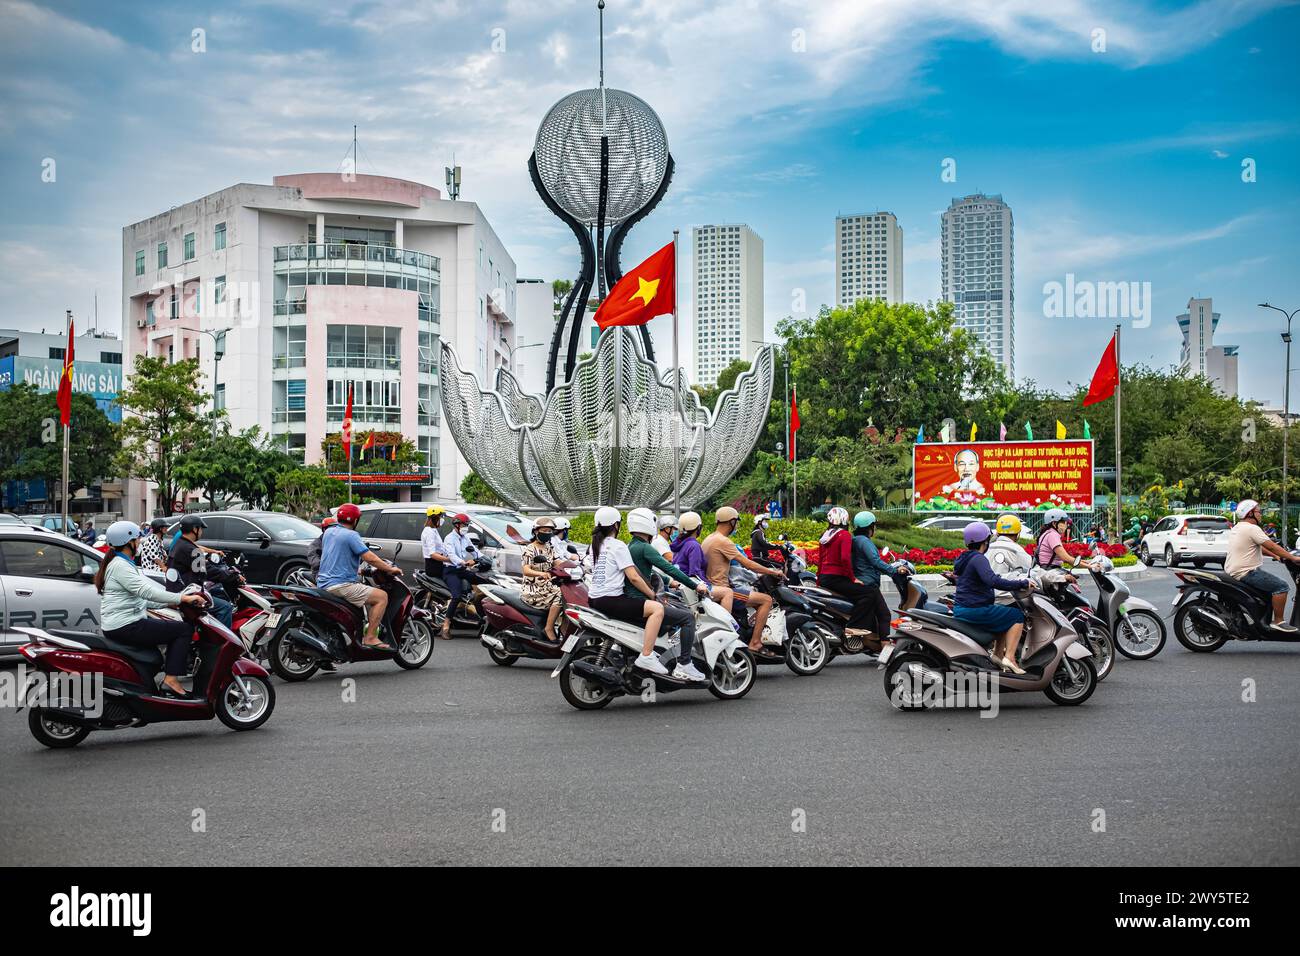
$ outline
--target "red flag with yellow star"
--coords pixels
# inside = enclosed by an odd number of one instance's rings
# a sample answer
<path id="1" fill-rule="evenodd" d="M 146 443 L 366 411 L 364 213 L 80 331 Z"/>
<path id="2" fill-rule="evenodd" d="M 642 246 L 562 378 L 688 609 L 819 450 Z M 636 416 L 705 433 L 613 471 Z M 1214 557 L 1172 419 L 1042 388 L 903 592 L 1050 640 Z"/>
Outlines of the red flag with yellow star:
<path id="1" fill-rule="evenodd" d="M 70 425 L 71 415 L 71 404 L 73 391 L 72 384 L 74 369 L 74 335 L 73 324 L 70 320 L 68 328 L 68 341 L 65 353 L 63 369 L 57 392 L 57 405 L 60 411 L 61 424 L 66 427 Z"/>
<path id="2" fill-rule="evenodd" d="M 674 244 L 670 242 L 626 274 L 612 289 L 595 313 L 594 320 L 601 330 L 616 326 L 639 326 L 658 316 L 673 313 L 675 306 L 675 265 Z"/>

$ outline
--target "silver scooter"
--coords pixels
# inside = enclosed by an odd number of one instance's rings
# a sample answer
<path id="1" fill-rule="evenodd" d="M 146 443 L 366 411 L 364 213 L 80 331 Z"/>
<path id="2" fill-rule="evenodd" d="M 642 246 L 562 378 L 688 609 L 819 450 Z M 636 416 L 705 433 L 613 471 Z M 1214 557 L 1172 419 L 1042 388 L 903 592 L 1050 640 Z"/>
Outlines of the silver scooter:
<path id="1" fill-rule="evenodd" d="M 1157 655 L 1165 645 L 1167 634 L 1164 622 L 1155 605 L 1143 599 L 1132 596 L 1130 589 L 1124 579 L 1113 572 L 1113 563 L 1109 558 L 1099 557 L 1087 565 L 1098 591 L 1097 616 L 1108 625 L 1117 650 L 1129 659 L 1148 660 Z"/>

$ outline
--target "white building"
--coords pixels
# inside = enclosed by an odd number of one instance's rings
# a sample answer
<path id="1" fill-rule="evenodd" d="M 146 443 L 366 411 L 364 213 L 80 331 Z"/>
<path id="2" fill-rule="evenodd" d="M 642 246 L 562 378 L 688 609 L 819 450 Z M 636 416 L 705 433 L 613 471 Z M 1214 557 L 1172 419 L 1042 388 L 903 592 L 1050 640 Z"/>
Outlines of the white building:
<path id="1" fill-rule="evenodd" d="M 886 211 L 872 214 L 837 216 L 835 222 L 835 283 L 837 307 L 850 306 L 862 299 L 882 300 L 891 305 L 903 302 L 903 232 L 894 214 Z"/>
<path id="2" fill-rule="evenodd" d="M 975 195 L 954 199 L 942 216 L 941 235 L 941 299 L 954 304 L 954 317 L 958 325 L 972 333 L 1010 378 L 1014 378 L 1014 233 L 1012 212 L 999 196 Z"/>
<path id="3" fill-rule="evenodd" d="M 1222 316 L 1213 311 L 1212 298 L 1190 298 L 1186 313 L 1176 317 L 1182 336 L 1180 363 L 1182 371 L 1190 375 L 1203 376 L 1209 379 L 1220 393 L 1235 398 L 1238 388 L 1238 346 L 1214 346 L 1213 337 Z"/>
<path id="4" fill-rule="evenodd" d="M 515 264 L 474 202 L 444 200 L 438 189 L 406 180 L 356 174 L 316 173 L 275 177 L 272 185 L 238 184 L 123 228 L 123 316 L 126 371 L 137 354 L 199 359 L 207 384 L 235 430 L 258 425 L 289 453 L 309 464 L 323 459 L 322 442 L 340 432 L 350 382 L 357 444 L 371 431 L 415 442 L 425 460 L 421 472 L 370 478 L 357 484 L 365 497 L 452 500 L 468 470 L 441 418 L 437 370 L 440 339 L 452 341 L 463 364 L 490 383 L 514 346 Z M 125 510 L 134 519 L 150 515 L 157 505 L 150 490 L 136 488 Z M 220 331 L 225 332 L 219 370 L 213 366 Z"/>
<path id="5" fill-rule="evenodd" d="M 696 226 L 693 230 L 693 277 L 695 368 L 692 383 L 707 387 L 715 384 L 719 374 L 738 358 L 751 362 L 764 333 L 763 281 L 763 240 L 746 224 Z"/>
<path id="6" fill-rule="evenodd" d="M 551 339 L 554 332 L 556 321 L 551 283 L 540 279 L 518 279 L 516 286 L 516 342 L 514 346 L 512 368 L 525 393 L 542 394 L 546 389 L 546 370 Z"/>

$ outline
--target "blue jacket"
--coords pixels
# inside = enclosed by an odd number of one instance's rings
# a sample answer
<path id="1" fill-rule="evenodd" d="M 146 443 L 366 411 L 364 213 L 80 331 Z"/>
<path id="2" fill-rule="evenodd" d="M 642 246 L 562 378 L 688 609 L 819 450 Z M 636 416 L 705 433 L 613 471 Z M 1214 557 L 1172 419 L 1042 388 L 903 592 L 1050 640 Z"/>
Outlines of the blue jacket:
<path id="1" fill-rule="evenodd" d="M 880 586 L 882 573 L 888 575 L 892 574 L 892 567 L 880 558 L 879 550 L 872 539 L 867 534 L 855 534 L 852 540 L 851 549 L 852 564 L 854 576 L 866 586 Z"/>
<path id="2" fill-rule="evenodd" d="M 1026 586 L 1028 579 L 1006 579 L 994 572 L 986 555 L 978 551 L 967 550 L 957 558 L 953 568 L 958 578 L 954 598 L 955 607 L 984 607 L 994 603 L 994 588 L 1010 591 L 1020 589 Z"/>

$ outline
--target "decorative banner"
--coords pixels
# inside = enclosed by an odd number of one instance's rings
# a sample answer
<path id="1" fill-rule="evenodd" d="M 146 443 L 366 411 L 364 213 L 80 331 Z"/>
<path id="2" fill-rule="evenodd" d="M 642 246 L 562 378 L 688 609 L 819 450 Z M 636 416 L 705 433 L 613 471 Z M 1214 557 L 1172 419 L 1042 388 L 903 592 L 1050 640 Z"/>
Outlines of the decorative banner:
<path id="1" fill-rule="evenodd" d="M 1057 507 L 1069 511 L 1091 511 L 1093 507 L 1093 442 L 1087 439 L 1070 441 L 994 442 L 959 444 L 930 443 L 914 445 L 913 510 L 918 512 L 969 511 L 1034 511 Z"/>

